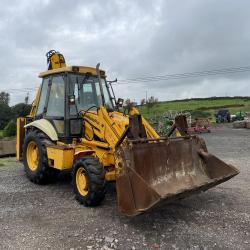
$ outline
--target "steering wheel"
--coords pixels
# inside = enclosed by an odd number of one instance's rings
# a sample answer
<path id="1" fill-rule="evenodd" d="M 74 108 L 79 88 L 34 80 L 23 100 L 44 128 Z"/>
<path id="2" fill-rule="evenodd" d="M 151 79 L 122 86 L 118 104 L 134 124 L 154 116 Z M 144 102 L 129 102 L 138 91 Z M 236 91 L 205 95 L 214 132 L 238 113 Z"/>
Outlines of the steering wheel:
<path id="1" fill-rule="evenodd" d="M 82 118 L 84 118 L 85 114 L 89 112 L 89 110 L 91 110 L 93 108 L 99 109 L 98 108 L 96 105 L 94 105 L 90 107 L 86 110 L 82 110 L 78 111 L 78 115 L 82 114 L 84 111 L 84 115 L 83 113 Z"/>

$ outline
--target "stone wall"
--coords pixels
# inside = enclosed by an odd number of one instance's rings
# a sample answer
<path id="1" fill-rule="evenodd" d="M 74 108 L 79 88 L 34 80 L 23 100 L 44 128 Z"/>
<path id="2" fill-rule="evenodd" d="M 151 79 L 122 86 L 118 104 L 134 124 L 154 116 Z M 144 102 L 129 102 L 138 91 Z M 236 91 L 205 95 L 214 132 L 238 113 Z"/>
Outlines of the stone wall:
<path id="1" fill-rule="evenodd" d="M 16 153 L 16 140 L 14 139 L 4 139 L 0 140 L 0 157 L 10 155 L 15 155 Z"/>

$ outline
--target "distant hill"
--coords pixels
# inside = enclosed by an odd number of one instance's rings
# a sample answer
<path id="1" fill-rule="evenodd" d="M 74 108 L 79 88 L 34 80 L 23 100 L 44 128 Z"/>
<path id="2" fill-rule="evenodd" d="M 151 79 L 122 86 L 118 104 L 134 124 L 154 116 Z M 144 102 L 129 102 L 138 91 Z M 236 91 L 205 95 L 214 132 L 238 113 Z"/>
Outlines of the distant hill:
<path id="1" fill-rule="evenodd" d="M 224 108 L 228 108 L 232 114 L 239 111 L 250 111 L 250 97 L 248 96 L 243 97 L 237 96 L 232 97 L 219 97 L 199 98 L 183 99 L 179 100 L 165 101 L 158 102 L 156 105 L 151 108 L 149 108 L 145 105 L 139 107 L 141 113 L 146 117 L 161 116 L 169 110 L 188 111 L 192 113 L 198 113 L 202 115 L 202 111 L 209 117 L 212 119 L 214 117 L 214 113 L 219 109 Z"/>
<path id="2" fill-rule="evenodd" d="M 212 96 L 214 97 L 198 98 L 193 98 L 179 99 L 168 101 L 161 101 L 165 103 L 166 102 L 181 102 L 192 101 L 196 101 L 213 100 L 222 100 L 233 99 L 237 99 L 250 100 L 250 96 L 240 96 L 226 97 L 222 97 Z"/>

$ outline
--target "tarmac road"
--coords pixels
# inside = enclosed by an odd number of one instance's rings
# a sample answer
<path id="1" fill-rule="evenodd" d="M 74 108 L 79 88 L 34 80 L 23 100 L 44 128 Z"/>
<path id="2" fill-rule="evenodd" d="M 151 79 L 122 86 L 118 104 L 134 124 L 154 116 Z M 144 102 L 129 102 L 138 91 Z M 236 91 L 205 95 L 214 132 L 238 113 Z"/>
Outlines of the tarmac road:
<path id="1" fill-rule="evenodd" d="M 211 189 L 204 193 L 156 208 L 149 212 L 131 219 L 120 215 L 116 206 L 115 188 L 110 185 L 106 199 L 100 208 L 86 208 L 80 205 L 75 201 L 70 184 L 70 180 L 66 175 L 55 183 L 45 186 L 38 186 L 28 181 L 24 174 L 21 164 L 15 162 L 14 158 L 0 159 L 0 249 L 117 249 L 250 249 L 250 130 L 241 129 L 237 130 L 227 127 L 219 127 L 213 129 L 211 134 L 203 135 L 207 143 L 208 150 L 226 161 L 238 167 L 242 173 L 229 181 Z"/>

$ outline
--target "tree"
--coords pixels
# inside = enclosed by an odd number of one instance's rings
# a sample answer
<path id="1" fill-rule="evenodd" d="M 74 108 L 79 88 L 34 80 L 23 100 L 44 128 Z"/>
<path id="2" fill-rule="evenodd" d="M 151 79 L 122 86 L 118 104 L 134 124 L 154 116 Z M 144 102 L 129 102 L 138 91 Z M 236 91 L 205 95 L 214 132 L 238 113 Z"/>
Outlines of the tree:
<path id="1" fill-rule="evenodd" d="M 158 98 L 156 98 L 152 96 L 147 100 L 146 104 L 148 108 L 149 109 L 153 107 L 154 105 L 158 103 Z"/>
<path id="2" fill-rule="evenodd" d="M 5 127 L 3 131 L 3 135 L 4 137 L 8 137 L 15 136 L 16 132 L 16 123 L 14 121 L 10 121 Z"/>
<path id="3" fill-rule="evenodd" d="M 0 130 L 2 130 L 8 123 L 12 118 L 12 113 L 11 109 L 7 104 L 3 103 L 0 102 Z"/>
<path id="4" fill-rule="evenodd" d="M 146 101 L 144 97 L 140 102 L 141 107 L 142 106 L 146 104 Z"/>
<path id="5" fill-rule="evenodd" d="M 0 93 L 0 103 L 4 104 L 9 105 L 10 96 L 9 93 L 3 91 L 1 92 Z"/>
<path id="6" fill-rule="evenodd" d="M 29 101 L 29 92 L 28 92 L 25 98 L 25 104 L 27 105 Z"/>
<path id="7" fill-rule="evenodd" d="M 9 107 L 7 104 L 3 103 L 0 102 L 0 130 L 3 130 L 4 128 L 4 136 L 12 136 L 15 131 L 16 118 L 19 117 L 24 117 L 28 115 L 29 114 L 31 109 L 31 105 L 28 105 L 24 103 L 19 103 L 12 107 Z"/>
<path id="8" fill-rule="evenodd" d="M 18 104 L 14 105 L 16 106 L 11 107 L 13 116 L 12 115 L 13 119 L 16 119 L 18 117 L 23 117 L 27 116 L 30 113 L 31 107 L 32 106 L 24 103 L 20 103 Z"/>
<path id="9" fill-rule="evenodd" d="M 131 100 L 129 99 L 130 98 L 126 99 L 124 103 L 125 103 L 125 106 L 129 106 L 131 104 Z"/>

